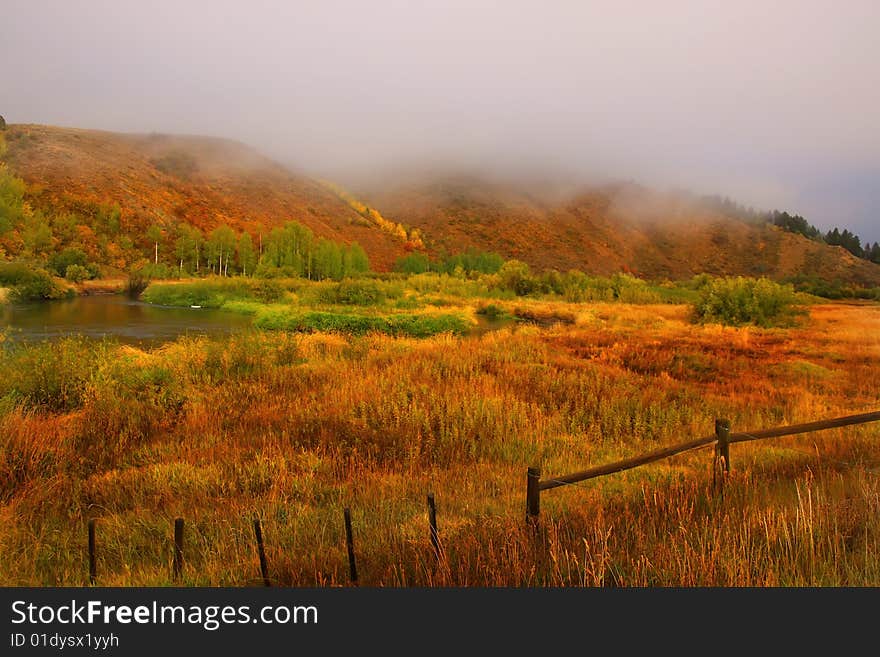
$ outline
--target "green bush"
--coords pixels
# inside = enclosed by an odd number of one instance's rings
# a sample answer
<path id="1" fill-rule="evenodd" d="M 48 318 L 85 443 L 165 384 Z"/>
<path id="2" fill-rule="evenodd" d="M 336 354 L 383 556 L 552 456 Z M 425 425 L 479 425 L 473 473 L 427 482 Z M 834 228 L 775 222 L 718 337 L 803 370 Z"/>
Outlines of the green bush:
<path id="1" fill-rule="evenodd" d="M 693 306 L 693 320 L 702 323 L 718 323 L 736 326 L 750 324 L 762 327 L 791 326 L 803 312 L 798 306 L 798 300 L 792 286 L 779 284 L 765 278 L 754 279 L 750 278 L 736 277 L 734 278 L 718 278 L 704 284 L 700 289 L 700 298 Z"/>
<path id="2" fill-rule="evenodd" d="M 66 280 L 76 283 L 79 283 L 90 278 L 90 272 L 86 267 L 79 265 L 73 264 L 67 266 L 64 276 Z"/>
<path id="3" fill-rule="evenodd" d="M 518 296 L 524 296 L 536 290 L 538 283 L 532 275 L 529 267 L 527 264 L 517 260 L 510 260 L 505 263 L 498 272 L 499 285 L 503 289 L 511 291 Z"/>
<path id="4" fill-rule="evenodd" d="M 476 310 L 477 314 L 485 316 L 488 320 L 495 321 L 510 318 L 510 314 L 506 312 L 503 308 L 493 303 L 479 305 Z"/>
<path id="5" fill-rule="evenodd" d="M 656 303 L 660 302 L 660 295 L 649 287 L 646 282 L 634 276 L 624 273 L 620 273 L 613 276 L 611 281 L 614 298 L 619 301 L 625 303 L 637 304 Z"/>
<path id="6" fill-rule="evenodd" d="M 81 249 L 73 247 L 68 247 L 57 253 L 50 256 L 48 262 L 49 269 L 57 275 L 66 277 L 66 272 L 69 266 L 76 265 L 85 268 L 88 262 L 88 258 L 85 252 Z"/>
<path id="7" fill-rule="evenodd" d="M 71 292 L 55 282 L 49 273 L 44 270 L 33 268 L 23 263 L 10 262 L 12 263 L 0 263 L 0 287 L 6 287 L 11 288 L 11 298 L 15 301 L 24 301 L 58 299 L 68 297 Z"/>
<path id="8" fill-rule="evenodd" d="M 261 261 L 257 266 L 254 272 L 254 277 L 262 279 L 293 278 L 300 278 L 300 272 L 298 268 L 293 266 L 275 266 Z"/>
<path id="9" fill-rule="evenodd" d="M 281 283 L 275 280 L 265 280 L 261 279 L 253 282 L 251 286 L 251 293 L 253 298 L 264 303 L 273 303 L 282 299 L 285 293 L 285 289 Z"/>
<path id="10" fill-rule="evenodd" d="M 387 296 L 384 290 L 374 281 L 344 280 L 335 286 L 335 295 L 337 303 L 345 305 L 359 305 L 363 306 L 376 305 L 385 301 Z"/>
<path id="11" fill-rule="evenodd" d="M 23 263 L 13 262 L 0 262 L 0 286 L 7 287 L 14 287 L 23 283 L 29 282 L 34 278 L 39 275 L 37 271 Z"/>

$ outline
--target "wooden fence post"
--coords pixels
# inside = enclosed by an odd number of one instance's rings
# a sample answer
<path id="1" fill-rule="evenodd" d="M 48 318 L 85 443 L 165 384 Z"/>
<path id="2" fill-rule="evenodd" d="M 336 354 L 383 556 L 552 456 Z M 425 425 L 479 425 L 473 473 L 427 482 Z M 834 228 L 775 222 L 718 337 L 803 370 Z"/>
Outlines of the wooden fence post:
<path id="1" fill-rule="evenodd" d="M 265 587 L 270 587 L 271 583 L 268 575 L 267 562 L 265 552 L 260 520 L 254 517 L 253 522 L 254 531 L 257 544 L 261 573 Z"/>
<path id="2" fill-rule="evenodd" d="M 176 518 L 174 522 L 174 543 L 173 566 L 173 575 L 175 580 L 179 580 L 182 574 L 184 558 L 183 554 L 184 538 L 184 518 Z"/>
<path id="3" fill-rule="evenodd" d="M 350 580 L 354 585 L 358 585 L 358 576 L 353 542 L 353 538 L 350 508 L 346 507 L 344 510 L 344 516 L 348 557 L 350 569 Z"/>
<path id="4" fill-rule="evenodd" d="M 527 511 L 526 518 L 528 523 L 535 525 L 537 524 L 540 510 L 540 483 L 541 469 L 537 467 L 529 467 L 527 471 Z"/>
<path id="5" fill-rule="evenodd" d="M 96 520 L 93 518 L 88 520 L 88 546 L 89 568 L 89 577 L 90 585 L 94 586 L 96 583 L 96 542 L 95 538 Z"/>
<path id="6" fill-rule="evenodd" d="M 716 443 L 713 467 L 713 487 L 720 489 L 723 495 L 724 480 L 730 469 L 730 457 L 729 444 L 731 429 L 731 424 L 729 420 L 725 419 L 716 419 L 715 426 Z"/>
<path id="7" fill-rule="evenodd" d="M 428 493 L 427 497 L 427 501 L 429 513 L 429 518 L 430 538 L 433 549 L 437 558 L 440 559 L 441 555 L 438 530 L 437 525 L 435 499 L 433 493 Z"/>

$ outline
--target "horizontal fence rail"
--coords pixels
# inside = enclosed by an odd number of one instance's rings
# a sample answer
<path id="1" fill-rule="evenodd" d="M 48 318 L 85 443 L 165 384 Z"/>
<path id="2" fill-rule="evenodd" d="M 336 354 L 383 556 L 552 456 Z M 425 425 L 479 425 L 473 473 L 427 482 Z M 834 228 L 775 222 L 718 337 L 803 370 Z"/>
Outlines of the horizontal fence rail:
<path id="1" fill-rule="evenodd" d="M 794 435 L 847 426 L 867 423 L 876 421 L 880 421 L 880 411 L 842 417 L 834 419 L 801 424 L 749 432 L 736 432 L 730 434 L 730 442 L 744 442 L 753 440 Z"/>
<path id="2" fill-rule="evenodd" d="M 527 490 L 527 518 L 533 521 L 538 517 L 540 502 L 540 492 L 635 468 L 679 454 L 716 444 L 716 460 L 721 457 L 724 470 L 729 470 L 729 444 L 734 443 L 794 435 L 829 429 L 880 421 L 880 410 L 826 420 L 746 432 L 730 432 L 730 423 L 726 420 L 716 420 L 716 434 L 711 435 L 651 451 L 645 454 L 590 468 L 582 471 L 540 480 L 541 470 L 534 466 L 528 469 Z"/>

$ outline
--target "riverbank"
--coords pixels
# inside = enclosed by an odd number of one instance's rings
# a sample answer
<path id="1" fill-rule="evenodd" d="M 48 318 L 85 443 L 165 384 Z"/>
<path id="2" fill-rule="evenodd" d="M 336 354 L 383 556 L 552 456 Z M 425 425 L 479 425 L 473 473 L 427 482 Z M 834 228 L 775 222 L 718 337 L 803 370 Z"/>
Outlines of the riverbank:
<path id="1" fill-rule="evenodd" d="M 79 283 L 73 283 L 57 277 L 52 277 L 53 284 L 58 288 L 58 298 L 112 294 L 121 294 L 125 292 L 127 287 L 127 280 L 123 278 L 107 278 L 83 281 Z M 13 287 L 0 287 L 0 305 L 10 304 L 16 301 Z"/>
<path id="2" fill-rule="evenodd" d="M 127 285 L 127 280 L 123 278 L 106 278 L 85 281 L 73 286 L 78 295 L 115 294 L 120 294 L 125 292 Z"/>

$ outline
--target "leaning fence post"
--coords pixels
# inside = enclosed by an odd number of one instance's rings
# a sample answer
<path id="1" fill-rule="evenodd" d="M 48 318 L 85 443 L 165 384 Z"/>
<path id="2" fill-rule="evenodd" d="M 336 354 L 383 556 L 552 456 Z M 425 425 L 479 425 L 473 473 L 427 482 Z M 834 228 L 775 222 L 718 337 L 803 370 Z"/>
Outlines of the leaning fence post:
<path id="1" fill-rule="evenodd" d="M 713 486 L 717 486 L 723 493 L 724 479 L 730 470 L 730 459 L 729 444 L 731 429 L 731 422 L 727 419 L 716 419 L 715 424 L 716 446 L 713 467 Z"/>
<path id="2" fill-rule="evenodd" d="M 351 515 L 350 508 L 346 507 L 344 510 L 344 516 L 348 557 L 350 569 L 350 579 L 353 585 L 358 585 L 358 576 L 355 557 L 351 519 Z"/>
<path id="3" fill-rule="evenodd" d="M 537 467 L 529 467 L 527 471 L 527 510 L 526 519 L 528 523 L 533 524 L 537 523 L 540 510 L 540 483 L 541 469 Z"/>
<path id="4" fill-rule="evenodd" d="M 96 543 L 95 536 L 96 520 L 93 518 L 88 520 L 88 547 L 89 569 L 89 577 L 90 585 L 94 586 L 96 583 Z"/>
<path id="5" fill-rule="evenodd" d="M 427 497 L 427 501 L 429 512 L 429 516 L 430 538 L 433 549 L 437 558 L 440 559 L 441 555 L 437 524 L 435 498 L 433 493 L 428 493 Z"/>
<path id="6" fill-rule="evenodd" d="M 183 566 L 184 522 L 184 518 L 176 518 L 174 522 L 174 545 L 173 568 L 173 575 L 175 580 L 179 579 L 182 573 Z"/>
<path id="7" fill-rule="evenodd" d="M 260 563 L 260 568 L 265 587 L 270 587 L 271 583 L 268 575 L 267 562 L 265 552 L 260 520 L 254 517 L 253 522 L 254 531 L 257 544 L 258 552 Z"/>

